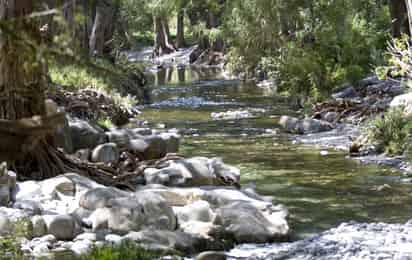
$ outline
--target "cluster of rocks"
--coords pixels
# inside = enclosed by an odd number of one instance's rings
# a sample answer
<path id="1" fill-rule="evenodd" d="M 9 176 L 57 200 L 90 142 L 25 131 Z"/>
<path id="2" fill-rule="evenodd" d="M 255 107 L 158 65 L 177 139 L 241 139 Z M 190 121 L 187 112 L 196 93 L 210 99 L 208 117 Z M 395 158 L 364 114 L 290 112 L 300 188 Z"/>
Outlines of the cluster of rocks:
<path id="1" fill-rule="evenodd" d="M 289 116 L 282 116 L 279 121 L 280 126 L 286 131 L 290 133 L 299 134 L 307 134 L 323 132 L 332 130 L 334 127 L 334 125 L 326 121 L 314 119 L 307 118 L 303 119 L 301 119 Z"/>
<path id="2" fill-rule="evenodd" d="M 259 246 L 245 245 L 232 250 L 229 254 L 229 259 L 329 259 L 412 259 L 412 222 L 404 224 L 396 224 L 374 223 L 369 224 L 363 223 L 343 223 L 338 227 L 327 231 L 313 237 L 292 243 L 276 244 L 264 248 Z"/>
<path id="3" fill-rule="evenodd" d="M 181 157 L 165 160 L 161 160 L 179 151 L 179 136 L 176 131 L 156 130 L 140 128 L 132 129 L 116 129 L 105 131 L 91 123 L 78 119 L 69 118 L 66 126 L 59 130 L 56 140 L 64 140 L 60 145 L 65 151 L 69 151 L 82 160 L 109 165 L 116 165 L 123 173 L 135 170 L 128 168 L 130 163 L 154 161 L 162 165 L 147 164 L 139 177 L 143 180 L 133 183 L 135 191 L 130 192 L 111 187 L 106 187 L 78 174 L 68 173 L 48 180 L 17 182 L 15 173 L 8 170 L 5 164 L 0 167 L 0 237 L 15 236 L 15 228 L 22 225 L 27 226 L 24 239 L 20 239 L 21 247 L 25 254 L 37 256 L 54 256 L 68 253 L 78 255 L 88 254 L 94 247 L 133 242 L 146 249 L 172 253 L 181 252 L 188 255 L 210 250 L 225 250 L 237 243 L 263 243 L 288 239 L 289 232 L 287 219 L 288 212 L 283 206 L 272 204 L 272 198 L 261 197 L 251 189 L 240 189 L 240 170 L 227 164 L 218 158 L 193 157 L 185 159 Z M 123 158 L 124 154 L 132 154 L 132 157 Z"/>
<path id="4" fill-rule="evenodd" d="M 90 122 L 74 118 L 69 118 L 67 125 L 60 129 L 55 138 L 58 146 L 62 148 L 66 153 L 75 155 L 80 159 L 95 162 L 109 163 L 116 164 L 120 159 L 125 158 L 124 151 L 132 152 L 135 156 L 133 157 L 142 160 L 149 160 L 161 158 L 170 153 L 174 153 L 178 152 L 180 139 L 180 135 L 175 130 L 165 131 L 157 131 L 147 128 L 121 129 L 112 129 L 106 132 L 100 127 Z"/>
<path id="5" fill-rule="evenodd" d="M 233 111 L 231 110 L 223 112 L 212 112 L 211 115 L 212 119 L 217 120 L 232 120 L 247 119 L 251 118 L 256 117 L 260 114 L 264 113 L 267 111 L 264 109 L 250 109 L 248 110 L 235 110 Z"/>
<path id="6" fill-rule="evenodd" d="M 268 198 L 260 197 L 251 189 L 241 190 L 229 187 L 206 186 L 200 187 L 172 187 L 156 184 L 137 187 L 136 192 L 128 192 L 111 187 L 106 187 L 82 176 L 70 173 L 40 182 L 31 181 L 16 183 L 14 173 L 8 171 L 3 167 L 0 186 L 2 207 L 0 207 L 0 236 L 14 235 L 13 224 L 27 220 L 29 228 L 26 239 L 22 239 L 22 251 L 29 255 L 47 256 L 64 252 L 71 252 L 77 255 L 87 254 L 96 246 L 118 244 L 128 241 L 132 241 L 145 248 L 165 252 L 181 252 L 189 254 L 210 250 L 225 250 L 234 243 L 262 243 L 283 240 L 288 237 L 289 229 L 286 219 L 288 211 L 282 206 L 272 204 Z"/>

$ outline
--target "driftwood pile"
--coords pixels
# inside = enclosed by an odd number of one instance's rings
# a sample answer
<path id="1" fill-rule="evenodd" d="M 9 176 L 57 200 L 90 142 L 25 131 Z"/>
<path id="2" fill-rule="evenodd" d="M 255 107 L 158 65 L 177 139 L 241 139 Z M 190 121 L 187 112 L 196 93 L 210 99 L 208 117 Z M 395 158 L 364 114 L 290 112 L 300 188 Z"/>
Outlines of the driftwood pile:
<path id="1" fill-rule="evenodd" d="M 164 157 L 159 159 L 147 160 L 138 159 L 139 157 L 128 152 L 123 152 L 121 156 L 120 161 L 116 164 L 93 163 L 80 160 L 72 156 L 67 157 L 66 166 L 66 172 L 75 172 L 88 177 L 106 186 L 111 186 L 123 189 L 127 189 L 132 191 L 135 190 L 138 184 L 144 184 L 144 169 L 151 168 L 161 169 L 169 166 L 168 162 L 178 160 L 184 159 L 183 156 L 176 154 L 168 154 Z"/>
<path id="2" fill-rule="evenodd" d="M 129 118 L 136 116 L 139 112 L 134 109 L 129 109 L 122 105 L 115 102 L 114 99 L 96 90 L 90 89 L 86 89 L 73 92 L 66 91 L 59 87 L 58 87 L 48 93 L 48 97 L 54 101 L 60 106 L 65 107 L 66 112 L 75 117 L 91 121 L 96 121 L 100 119 L 110 119 L 115 124 L 120 126 L 126 124 Z"/>
<path id="3" fill-rule="evenodd" d="M 341 122 L 345 120 L 350 121 L 353 123 L 359 123 L 370 117 L 378 114 L 385 111 L 387 108 L 387 104 L 384 102 L 380 102 L 383 100 L 379 97 L 374 97 L 368 101 L 371 103 L 357 100 L 349 100 L 345 99 L 337 100 L 331 100 L 315 104 L 313 108 L 314 113 L 312 118 L 317 119 L 325 119 L 329 116 L 326 115 L 334 115 L 328 120 L 332 123 L 337 123 Z"/>
<path id="4" fill-rule="evenodd" d="M 387 110 L 393 97 L 404 93 L 404 88 L 399 82 L 391 80 L 380 81 L 375 77 L 370 77 L 359 82 L 354 86 L 349 86 L 334 94 L 333 99 L 313 105 L 313 118 L 325 120 L 334 123 L 344 122 L 358 124 L 373 116 L 375 116 Z"/>

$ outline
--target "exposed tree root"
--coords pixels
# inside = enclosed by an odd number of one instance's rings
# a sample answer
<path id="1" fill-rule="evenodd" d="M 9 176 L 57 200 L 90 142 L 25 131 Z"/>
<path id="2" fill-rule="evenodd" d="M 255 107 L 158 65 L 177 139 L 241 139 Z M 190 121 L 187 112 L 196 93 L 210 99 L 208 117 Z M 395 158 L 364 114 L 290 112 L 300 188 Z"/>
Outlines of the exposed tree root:
<path id="1" fill-rule="evenodd" d="M 42 180 L 60 175 L 66 173 L 76 173 L 91 179 L 103 185 L 116 187 L 124 189 L 135 190 L 138 178 L 143 175 L 145 168 L 163 168 L 168 166 L 167 162 L 171 160 L 178 160 L 184 158 L 176 154 L 169 154 L 162 158 L 157 160 L 143 161 L 139 163 L 133 172 L 123 171 L 120 167 L 111 166 L 101 163 L 95 163 L 85 162 L 71 156 L 65 154 L 59 150 L 53 147 L 43 140 L 33 151 L 29 152 L 25 159 L 16 161 L 12 167 L 17 171 L 19 180 Z"/>

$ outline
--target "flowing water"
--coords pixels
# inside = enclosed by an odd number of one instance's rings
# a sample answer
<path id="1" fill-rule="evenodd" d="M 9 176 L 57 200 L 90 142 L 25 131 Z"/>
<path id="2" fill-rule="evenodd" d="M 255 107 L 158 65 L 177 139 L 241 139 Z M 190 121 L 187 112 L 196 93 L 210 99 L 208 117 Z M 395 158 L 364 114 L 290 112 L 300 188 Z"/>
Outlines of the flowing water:
<path id="1" fill-rule="evenodd" d="M 258 193 L 274 196 L 274 202 L 286 205 L 290 212 L 290 224 L 295 239 L 302 238 L 325 230 L 351 220 L 366 222 L 405 222 L 412 217 L 412 184 L 397 171 L 379 166 L 365 166 L 347 158 L 343 152 L 329 151 L 328 155 L 322 156 L 318 147 L 293 145 L 289 136 L 279 130 L 278 121 L 280 115 L 296 115 L 300 113 L 288 99 L 279 96 L 266 89 L 259 88 L 255 84 L 222 79 L 219 69 L 165 69 L 158 72 L 151 92 L 151 104 L 143 108 L 142 118 L 157 124 L 163 123 L 169 128 L 179 128 L 185 133 L 182 145 L 182 153 L 188 156 L 222 157 L 226 163 L 232 164 L 240 168 L 242 184 L 255 183 Z M 213 120 L 210 113 L 223 112 L 228 110 L 251 110 L 256 117 L 237 120 Z M 391 188 L 379 191 L 378 187 L 387 183 Z"/>

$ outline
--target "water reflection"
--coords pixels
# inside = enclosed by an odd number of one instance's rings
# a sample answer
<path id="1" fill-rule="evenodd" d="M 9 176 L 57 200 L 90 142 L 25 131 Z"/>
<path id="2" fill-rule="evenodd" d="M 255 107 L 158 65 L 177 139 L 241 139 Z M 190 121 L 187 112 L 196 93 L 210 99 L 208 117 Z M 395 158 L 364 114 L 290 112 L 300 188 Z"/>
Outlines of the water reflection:
<path id="1" fill-rule="evenodd" d="M 149 108 L 143 110 L 143 118 L 155 123 L 161 122 L 172 128 L 195 130 L 200 136 L 185 136 L 182 146 L 182 152 L 189 156 L 197 155 L 212 157 L 217 156 L 241 168 L 243 183 L 255 182 L 260 193 L 275 196 L 275 203 L 283 203 L 289 208 L 291 217 L 290 222 L 296 234 L 301 237 L 319 232 L 349 220 L 366 221 L 403 222 L 409 220 L 412 209 L 412 184 L 402 182 L 400 173 L 383 167 L 373 166 L 364 166 L 345 158 L 345 154 L 331 151 L 328 156 L 321 156 L 318 150 L 312 147 L 305 147 L 292 145 L 287 135 L 281 134 L 271 137 L 263 137 L 267 129 L 278 131 L 278 119 L 280 115 L 299 115 L 298 102 L 274 95 L 252 83 L 222 80 L 220 69 L 188 68 L 174 68 L 157 73 L 157 82 L 152 90 L 152 102 L 172 101 L 181 102 L 181 106 Z M 212 120 L 210 113 L 230 110 L 246 110 L 251 108 L 263 108 L 268 112 L 262 117 L 253 119 L 218 121 Z M 203 100 L 223 103 L 217 106 L 186 106 L 184 100 Z M 388 192 L 379 192 L 377 187 L 388 183 L 393 188 Z"/>
<path id="2" fill-rule="evenodd" d="M 173 85 L 179 84 L 190 83 L 198 81 L 207 80 L 211 78 L 223 78 L 221 69 L 217 67 L 215 68 L 208 68 L 204 67 L 194 66 L 188 67 L 180 66 L 176 68 L 172 67 L 164 68 L 157 71 L 155 75 L 155 79 L 154 80 L 153 85 L 157 86 L 161 86 L 166 84 Z"/>

